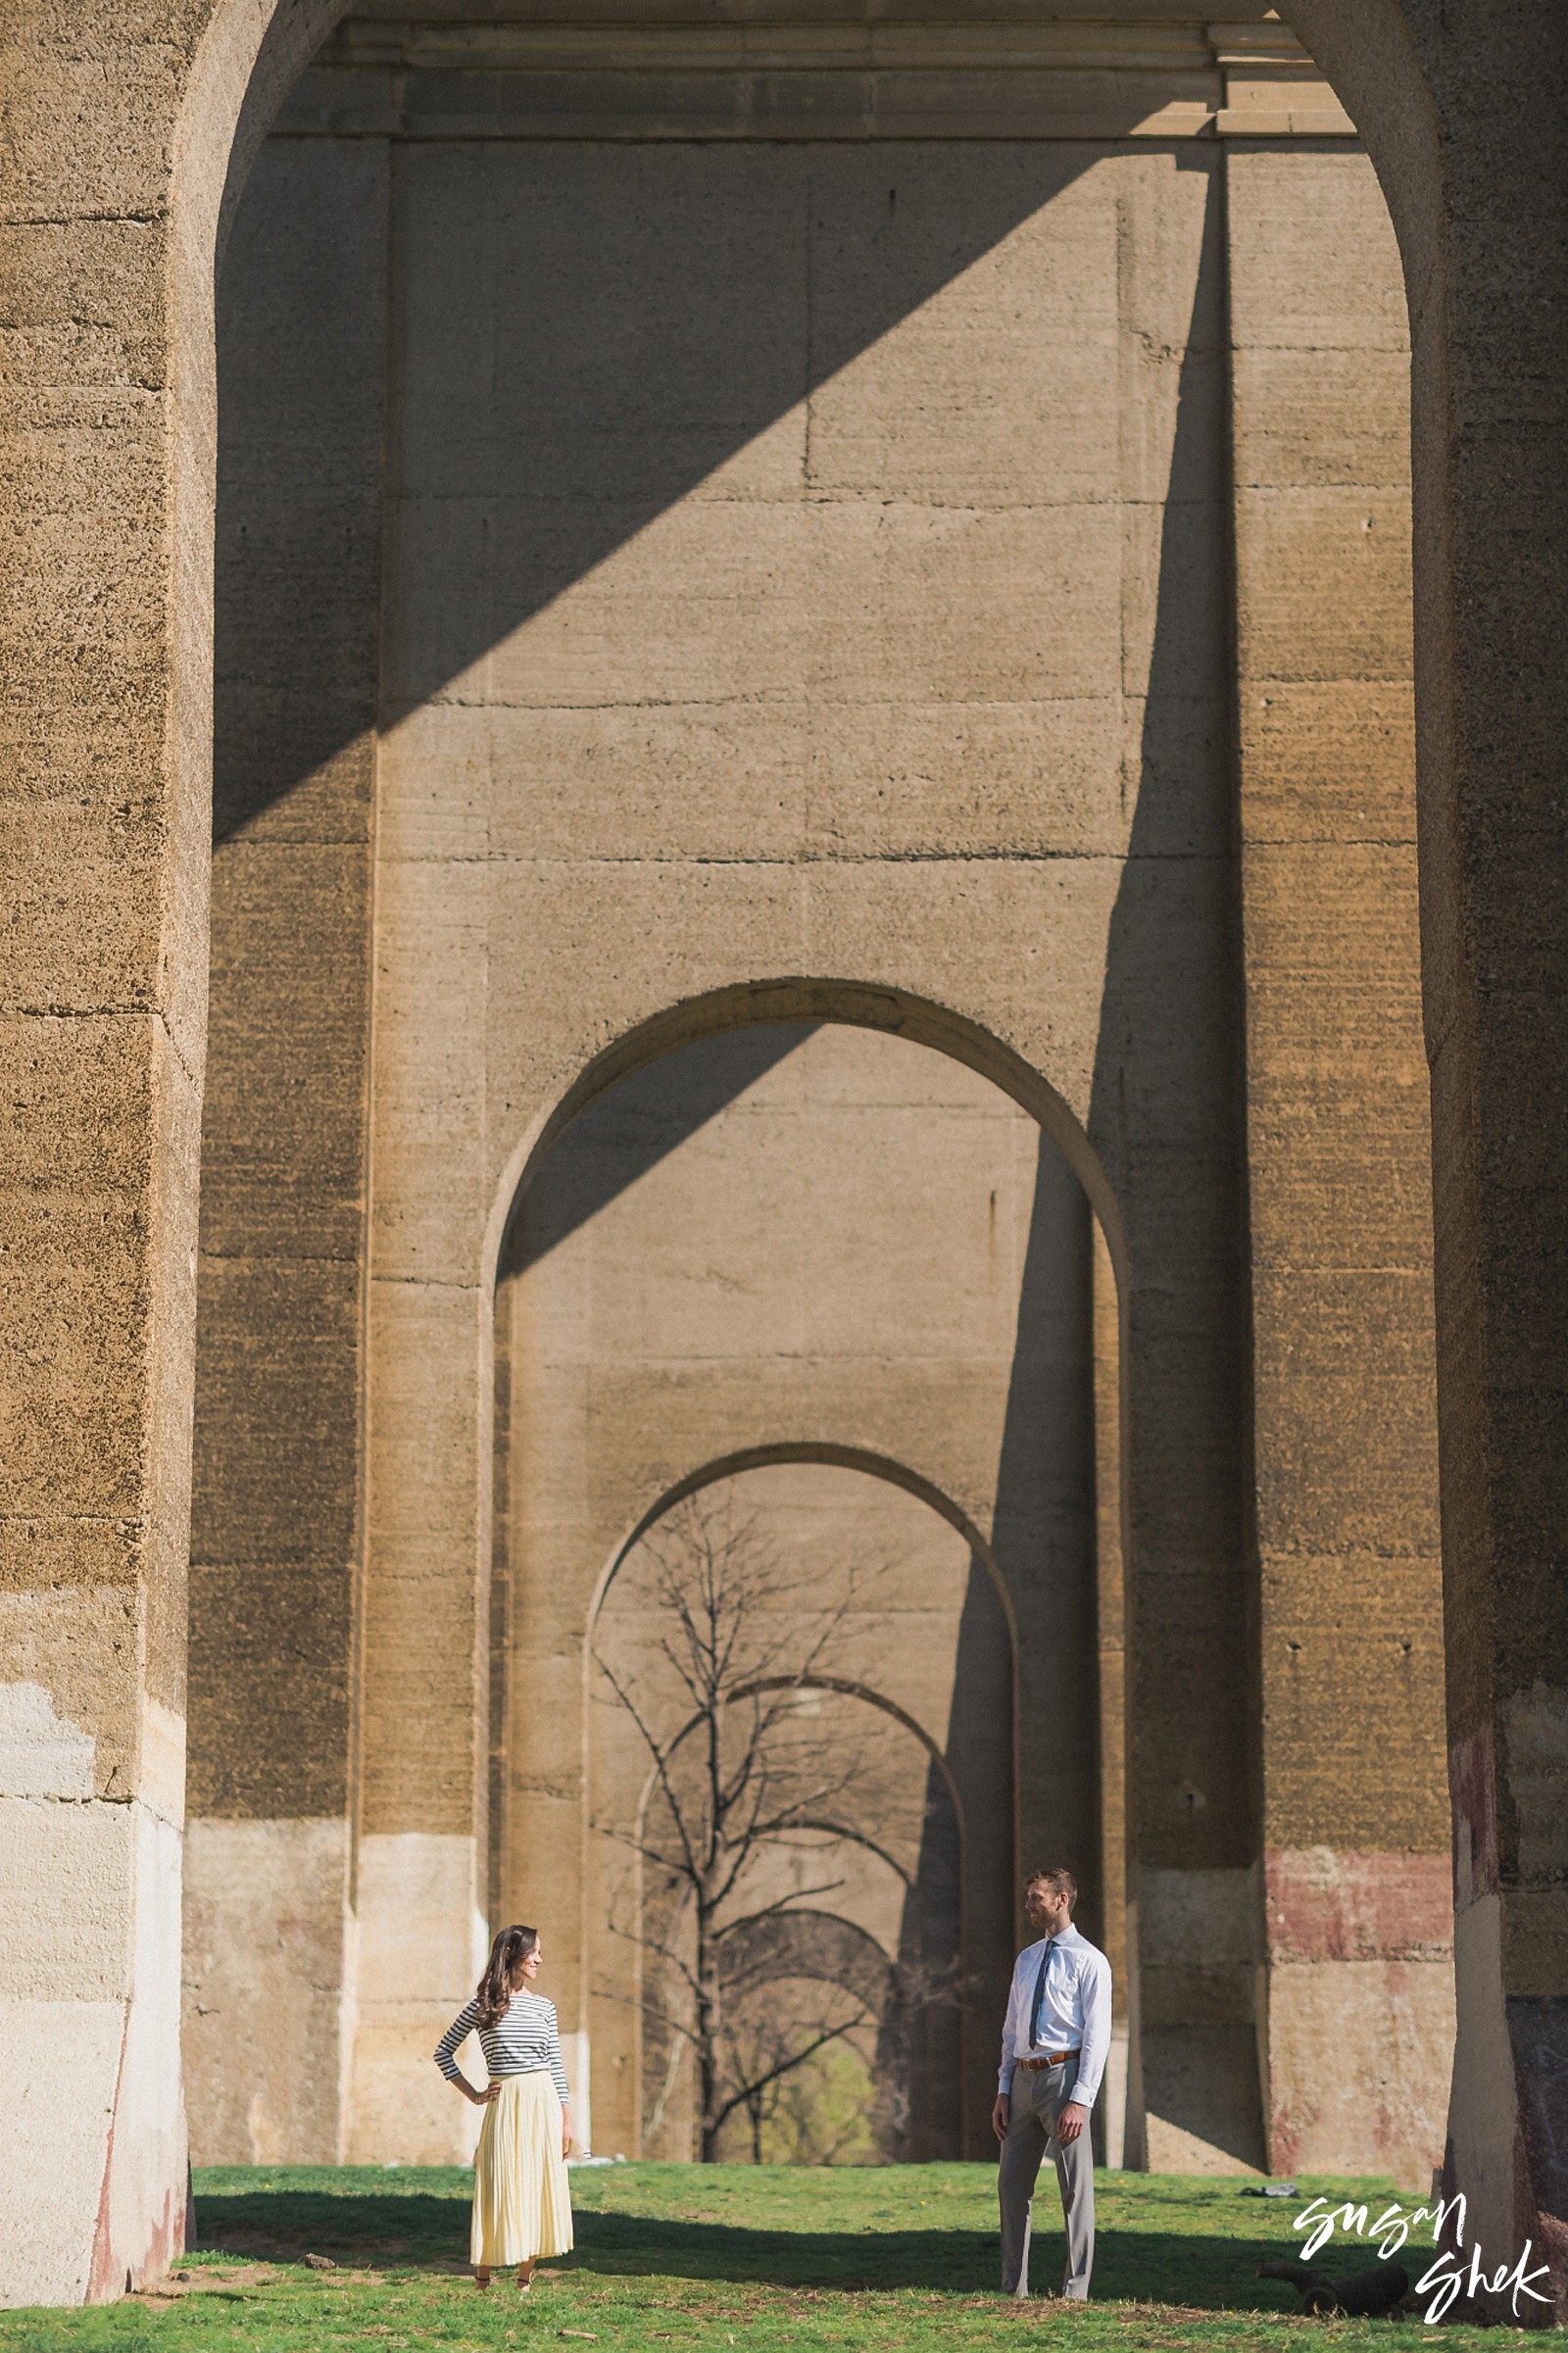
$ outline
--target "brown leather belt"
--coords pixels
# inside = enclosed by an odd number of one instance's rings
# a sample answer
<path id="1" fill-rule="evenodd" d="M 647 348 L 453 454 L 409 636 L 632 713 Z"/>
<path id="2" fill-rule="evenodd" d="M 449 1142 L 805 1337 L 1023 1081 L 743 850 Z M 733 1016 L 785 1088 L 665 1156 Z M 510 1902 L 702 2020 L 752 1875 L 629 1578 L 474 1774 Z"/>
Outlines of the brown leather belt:
<path id="1" fill-rule="evenodd" d="M 1032 2057 L 1022 2057 L 1015 2062 L 1018 2066 L 1031 2071 L 1036 2071 L 1060 2065 L 1080 2054 L 1077 2050 L 1071 2050 Z"/>

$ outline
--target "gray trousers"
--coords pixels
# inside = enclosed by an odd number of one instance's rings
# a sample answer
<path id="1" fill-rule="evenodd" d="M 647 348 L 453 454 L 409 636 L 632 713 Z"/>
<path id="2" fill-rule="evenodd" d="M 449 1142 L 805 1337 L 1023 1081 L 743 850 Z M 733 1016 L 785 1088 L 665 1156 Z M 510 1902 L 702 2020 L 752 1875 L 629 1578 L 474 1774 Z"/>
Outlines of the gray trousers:
<path id="1" fill-rule="evenodd" d="M 1016 2069 L 1010 2087 L 1010 2124 L 1002 2147 L 999 2182 L 1004 2292 L 1019 2297 L 1027 2297 L 1032 2201 L 1039 2170 L 1048 2144 L 1054 2152 L 1063 2210 L 1067 2248 L 1063 2295 L 1087 2300 L 1093 2264 L 1095 2231 L 1093 2159 L 1089 2122 L 1076 2139 L 1064 2145 L 1055 2134 L 1055 2123 L 1061 2107 L 1071 2098 L 1079 2068 L 1076 2053 L 1059 2066 L 1038 2070 Z"/>

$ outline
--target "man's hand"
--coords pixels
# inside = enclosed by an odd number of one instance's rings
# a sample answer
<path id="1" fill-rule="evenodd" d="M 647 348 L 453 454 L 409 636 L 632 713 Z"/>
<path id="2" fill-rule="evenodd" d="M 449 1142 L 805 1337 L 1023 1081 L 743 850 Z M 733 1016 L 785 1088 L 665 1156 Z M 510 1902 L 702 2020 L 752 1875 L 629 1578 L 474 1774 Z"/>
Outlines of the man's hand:
<path id="1" fill-rule="evenodd" d="M 992 2124 L 994 2132 L 1000 2142 L 1005 2140 L 1010 2121 L 1010 2103 L 1008 2093 L 999 2093 L 992 2114 Z"/>
<path id="2" fill-rule="evenodd" d="M 1056 2122 L 1056 2137 L 1063 2145 L 1070 2144 L 1080 2136 L 1087 2121 L 1087 2109 L 1076 2101 L 1067 2101 L 1060 2110 Z"/>

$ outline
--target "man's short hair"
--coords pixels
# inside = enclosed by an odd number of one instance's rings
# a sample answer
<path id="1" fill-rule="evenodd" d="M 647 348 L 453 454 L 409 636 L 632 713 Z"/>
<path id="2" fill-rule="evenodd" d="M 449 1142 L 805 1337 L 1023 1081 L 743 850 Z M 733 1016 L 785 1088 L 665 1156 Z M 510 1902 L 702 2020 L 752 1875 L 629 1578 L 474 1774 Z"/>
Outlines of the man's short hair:
<path id="1" fill-rule="evenodd" d="M 1054 1895 L 1065 1896 L 1070 1914 L 1075 1906 L 1078 1892 L 1077 1884 L 1072 1874 L 1063 1867 L 1052 1867 L 1031 1872 L 1026 1884 L 1026 1893 L 1037 1886 L 1045 1886 Z"/>

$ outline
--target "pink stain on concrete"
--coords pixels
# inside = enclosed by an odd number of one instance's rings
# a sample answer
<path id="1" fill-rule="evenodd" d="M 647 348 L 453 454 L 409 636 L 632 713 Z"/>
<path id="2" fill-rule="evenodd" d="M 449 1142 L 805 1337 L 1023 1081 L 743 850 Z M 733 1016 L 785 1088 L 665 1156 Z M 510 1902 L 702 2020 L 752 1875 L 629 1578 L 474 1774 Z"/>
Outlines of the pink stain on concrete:
<path id="1" fill-rule="evenodd" d="M 1452 1946 L 1452 1901 L 1448 1858 L 1443 1855 L 1391 1852 L 1338 1851 L 1324 1846 L 1294 1850 L 1269 1850 L 1265 1855 L 1266 1935 L 1269 1956 L 1273 1962 L 1398 1960 L 1429 1961 L 1446 1957 Z"/>

